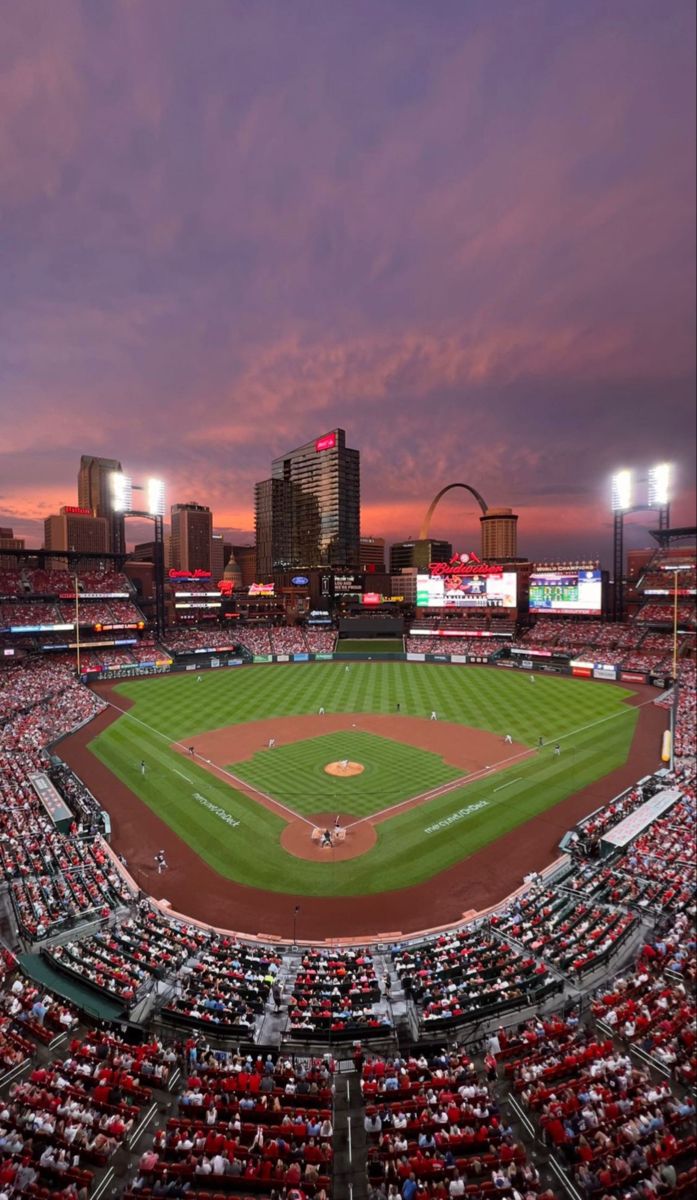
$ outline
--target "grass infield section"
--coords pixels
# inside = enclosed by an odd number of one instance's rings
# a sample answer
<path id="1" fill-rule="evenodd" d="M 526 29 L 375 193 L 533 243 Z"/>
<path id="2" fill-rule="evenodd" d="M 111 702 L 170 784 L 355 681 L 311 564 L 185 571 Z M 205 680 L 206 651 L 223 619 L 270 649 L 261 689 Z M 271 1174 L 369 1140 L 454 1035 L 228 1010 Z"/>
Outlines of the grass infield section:
<path id="1" fill-rule="evenodd" d="M 347 672 L 343 663 L 271 665 L 206 673 L 198 684 L 193 673 L 123 683 L 116 691 L 131 698 L 135 706 L 89 744 L 91 751 L 223 877 L 270 891 L 310 895 L 346 896 L 382 892 L 427 880 L 626 762 L 638 711 L 624 702 L 630 693 L 621 688 L 583 680 L 537 676 L 534 688 L 527 676 L 486 668 L 457 668 L 426 664 L 353 662 Z M 183 742 L 201 732 L 278 716 L 325 712 L 395 714 L 398 702 L 402 713 L 425 718 L 437 710 L 438 718 L 502 735 L 510 733 L 515 741 L 535 748 L 539 735 L 548 743 L 561 738 L 562 753 L 555 757 L 551 744 L 501 771 L 379 823 L 376 845 L 362 857 L 339 863 L 304 863 L 286 854 L 279 843 L 284 820 L 172 749 L 171 741 Z M 347 790 L 340 809 L 351 812 L 350 794 L 357 781 L 336 781 Z M 325 760 L 363 755 L 330 753 Z M 301 752 L 302 743 L 278 749 Z M 139 773 L 141 759 L 147 763 L 146 775 Z M 404 759 L 413 747 L 398 748 Z M 323 775 L 322 793 L 331 781 Z"/>
<path id="2" fill-rule="evenodd" d="M 367 733 L 348 731 L 260 751 L 252 759 L 231 765 L 228 769 L 254 786 L 280 800 L 300 815 L 305 816 L 335 808 L 344 815 L 361 819 L 462 775 L 463 771 L 447 765 L 440 757 L 409 745 Z M 327 762 L 344 759 L 360 762 L 365 768 L 361 775 L 345 779 L 329 776 L 323 770 Z"/>

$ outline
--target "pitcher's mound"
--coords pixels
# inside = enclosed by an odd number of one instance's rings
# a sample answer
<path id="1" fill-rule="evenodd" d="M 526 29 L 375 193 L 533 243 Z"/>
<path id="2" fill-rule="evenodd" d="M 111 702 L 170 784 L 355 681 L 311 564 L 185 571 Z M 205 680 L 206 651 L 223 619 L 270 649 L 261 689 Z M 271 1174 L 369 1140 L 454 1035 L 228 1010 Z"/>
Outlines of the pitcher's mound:
<path id="1" fill-rule="evenodd" d="M 361 763 L 347 760 L 341 760 L 329 763 L 323 768 L 325 773 L 334 776 L 347 778 L 361 774 L 365 768 Z"/>

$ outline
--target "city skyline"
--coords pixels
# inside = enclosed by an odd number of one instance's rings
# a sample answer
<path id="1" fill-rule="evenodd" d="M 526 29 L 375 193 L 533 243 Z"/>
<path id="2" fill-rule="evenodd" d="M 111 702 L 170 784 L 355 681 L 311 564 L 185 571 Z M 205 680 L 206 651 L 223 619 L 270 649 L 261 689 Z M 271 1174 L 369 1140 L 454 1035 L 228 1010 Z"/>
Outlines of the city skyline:
<path id="1" fill-rule="evenodd" d="M 117 458 L 134 477 L 163 477 L 169 504 L 193 500 L 211 507 L 217 528 L 236 543 L 254 539 L 254 487 L 276 455 L 340 425 L 362 457 L 361 532 L 397 541 L 414 536 L 433 493 L 454 480 L 474 485 L 492 507 L 511 506 L 519 516 L 519 552 L 530 557 L 611 557 L 610 473 L 669 460 L 676 465 L 674 523 L 694 523 L 695 249 L 694 5 L 646 0 L 528 5 L 369 3 L 254 7 L 208 0 L 203 16 L 178 0 L 99 6 L 65 0 L 59 5 L 6 5 L 3 21 L 6 71 L 0 108 L 0 201 L 5 231 L 0 282 L 0 522 L 37 547 L 46 517 L 73 501 L 80 454 Z M 455 494 L 437 510 L 431 534 L 465 551 L 479 546 L 479 514 L 470 498 Z M 627 521 L 627 548 L 648 544 L 650 521 L 643 515 Z"/>

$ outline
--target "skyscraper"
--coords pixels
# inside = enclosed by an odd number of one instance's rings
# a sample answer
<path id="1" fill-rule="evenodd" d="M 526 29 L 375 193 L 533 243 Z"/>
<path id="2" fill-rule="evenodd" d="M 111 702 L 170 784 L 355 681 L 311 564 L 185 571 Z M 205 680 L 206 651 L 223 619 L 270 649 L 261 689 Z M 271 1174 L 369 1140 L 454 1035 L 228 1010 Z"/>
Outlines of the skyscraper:
<path id="1" fill-rule="evenodd" d="M 211 571 L 212 512 L 208 507 L 190 502 L 183 504 L 176 504 L 171 506 L 171 567 L 176 570 L 192 572 L 196 570 Z"/>
<path id="2" fill-rule="evenodd" d="M 116 460 L 88 455 L 82 455 L 78 475 L 78 507 L 92 510 L 94 516 L 106 518 L 108 543 L 106 549 L 115 552 L 125 552 L 124 527 L 124 517 L 114 512 L 112 490 L 112 476 L 114 472 L 122 473 L 122 464 Z"/>
<path id="3" fill-rule="evenodd" d="M 414 540 L 393 543 L 390 549 L 390 574 L 395 575 L 404 568 L 418 567 L 422 570 L 426 570 L 430 562 L 441 561 L 449 561 L 453 553 L 452 544 L 446 541 L 429 539 L 423 542 L 418 542 Z"/>
<path id="4" fill-rule="evenodd" d="M 359 549 L 360 567 L 371 572 L 384 572 L 386 560 L 385 551 L 385 539 L 381 537 L 369 536 L 365 535 L 360 537 Z"/>
<path id="5" fill-rule="evenodd" d="M 106 518 L 93 515 L 89 507 L 63 506 L 57 515 L 52 515 L 44 520 L 44 546 L 46 550 L 61 551 L 75 551 L 99 555 L 109 551 L 109 523 Z"/>
<path id="6" fill-rule="evenodd" d="M 486 513 L 480 517 L 481 533 L 481 555 L 484 560 L 491 560 L 514 559 L 517 555 L 517 527 L 518 515 L 513 513 L 512 508 L 488 508 Z"/>
<path id="7" fill-rule="evenodd" d="M 347 448 L 345 430 L 338 428 L 273 460 L 271 478 L 255 486 L 255 508 L 258 574 L 263 579 L 277 570 L 329 565 L 359 568 L 360 500 L 360 456 L 357 450 Z"/>
<path id="8" fill-rule="evenodd" d="M 210 568 L 213 582 L 217 582 L 222 579 L 225 565 L 224 558 L 224 534 L 214 532 L 211 536 L 210 563 Z"/>

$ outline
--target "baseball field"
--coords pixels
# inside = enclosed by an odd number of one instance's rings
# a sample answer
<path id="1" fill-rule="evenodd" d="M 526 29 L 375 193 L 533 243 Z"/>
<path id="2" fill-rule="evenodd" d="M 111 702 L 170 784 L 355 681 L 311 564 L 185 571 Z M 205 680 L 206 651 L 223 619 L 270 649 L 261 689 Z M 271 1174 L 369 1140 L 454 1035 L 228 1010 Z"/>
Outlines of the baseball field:
<path id="1" fill-rule="evenodd" d="M 552 810 L 583 789 L 591 810 L 594 786 L 602 803 L 600 782 L 627 762 L 640 709 L 633 691 L 590 681 L 520 673 L 486 668 L 378 662 L 328 662 L 176 674 L 109 687 L 113 719 L 87 746 L 122 788 L 101 798 L 119 827 L 119 796 L 125 787 L 221 878 L 262 891 L 304 897 L 355 897 L 388 892 L 428 881 Z M 346 833 L 342 845 L 322 851 L 312 839 L 313 828 L 329 823 L 335 813 Z M 351 762 L 362 770 L 346 778 L 326 772 L 326 766 Z"/>

